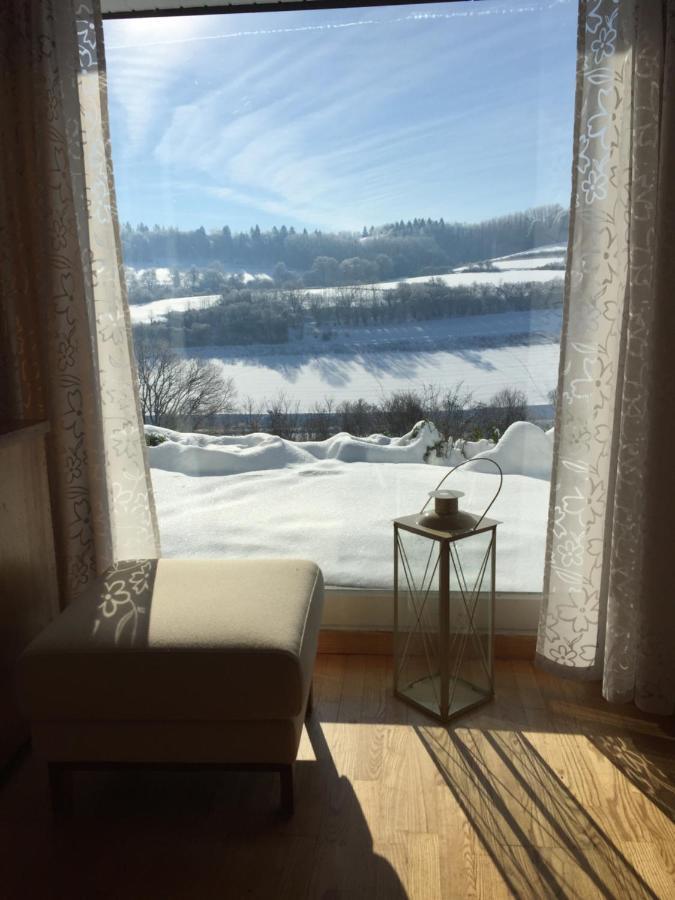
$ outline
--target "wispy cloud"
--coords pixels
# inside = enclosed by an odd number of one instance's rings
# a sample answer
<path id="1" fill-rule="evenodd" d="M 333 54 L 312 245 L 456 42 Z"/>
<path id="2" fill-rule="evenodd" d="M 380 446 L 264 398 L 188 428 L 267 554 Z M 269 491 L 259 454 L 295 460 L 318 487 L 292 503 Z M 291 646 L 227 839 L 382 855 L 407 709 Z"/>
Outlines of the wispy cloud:
<path id="1" fill-rule="evenodd" d="M 501 0 L 488 0 L 479 7 L 494 17 L 488 25 L 471 3 L 419 8 L 414 15 L 383 7 L 357 20 L 352 11 L 318 11 L 158 20 L 136 32 L 134 20 L 118 30 L 107 31 L 113 137 L 122 206 L 150 203 L 152 192 L 167 193 L 177 181 L 197 184 L 191 207 L 185 195 L 170 206 L 192 223 L 283 222 L 326 227 L 351 227 L 418 215 L 472 218 L 524 205 L 541 200 L 562 199 L 568 189 L 573 96 L 575 31 L 572 3 L 564 0 L 516 12 Z M 548 178 L 540 178 L 538 162 L 549 170 Z M 152 209 L 142 217 L 154 222 Z"/>

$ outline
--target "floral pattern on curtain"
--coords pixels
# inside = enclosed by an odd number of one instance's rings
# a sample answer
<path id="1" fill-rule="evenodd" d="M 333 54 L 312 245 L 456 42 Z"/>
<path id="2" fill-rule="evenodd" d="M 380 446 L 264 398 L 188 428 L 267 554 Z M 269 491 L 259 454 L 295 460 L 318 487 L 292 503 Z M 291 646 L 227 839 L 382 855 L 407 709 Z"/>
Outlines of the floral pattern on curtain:
<path id="1" fill-rule="evenodd" d="M 0 322 L 0 409 L 3 419 L 49 419 L 50 426 L 48 448 L 55 536 L 64 602 L 73 598 L 97 575 L 118 559 L 158 556 L 158 534 L 142 430 L 118 232 L 107 119 L 106 85 L 100 12 L 96 0 L 5 0 L 0 9 L 0 54 L 4 76 L 0 88 L 0 289 L 2 302 Z"/>
<path id="2" fill-rule="evenodd" d="M 634 699 L 644 710 L 670 714 L 675 706 L 675 594 L 668 560 L 673 542 L 662 497 L 669 489 L 674 500 L 673 465 L 658 455 L 661 442 L 675 439 L 671 425 L 673 390 L 672 368 L 661 350 L 670 326 L 671 357 L 675 346 L 673 323 L 673 242 L 672 199 L 674 186 L 673 107 L 675 100 L 675 4 L 668 0 L 581 0 L 572 211 L 544 592 L 537 652 L 539 664 L 577 678 L 602 678 L 605 698 L 621 703 Z"/>

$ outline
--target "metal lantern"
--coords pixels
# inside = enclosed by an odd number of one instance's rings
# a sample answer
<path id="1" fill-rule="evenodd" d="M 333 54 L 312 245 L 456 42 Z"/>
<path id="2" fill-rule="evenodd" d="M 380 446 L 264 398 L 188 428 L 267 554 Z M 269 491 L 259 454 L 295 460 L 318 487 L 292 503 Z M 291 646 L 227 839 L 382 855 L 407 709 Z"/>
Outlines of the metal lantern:
<path id="1" fill-rule="evenodd" d="M 394 520 L 394 585 L 395 695 L 444 722 L 491 699 L 494 694 L 493 653 L 496 548 L 496 521 L 485 517 L 499 494 L 503 479 L 502 470 L 494 460 L 482 459 L 495 466 L 499 473 L 499 488 L 481 516 L 459 509 L 462 492 L 440 489 L 445 479 L 464 463 L 452 469 L 439 483 L 420 513 Z M 434 502 L 434 511 L 424 512 L 431 498 Z"/>

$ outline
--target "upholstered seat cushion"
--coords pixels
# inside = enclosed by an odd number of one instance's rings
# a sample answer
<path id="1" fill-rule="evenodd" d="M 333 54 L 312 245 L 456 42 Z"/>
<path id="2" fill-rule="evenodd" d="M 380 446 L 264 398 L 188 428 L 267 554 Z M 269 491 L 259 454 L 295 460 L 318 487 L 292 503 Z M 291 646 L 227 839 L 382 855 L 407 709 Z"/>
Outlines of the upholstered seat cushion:
<path id="1" fill-rule="evenodd" d="M 69 607 L 39 635 L 24 654 L 18 666 L 18 696 L 29 717 L 35 721 L 204 721 L 288 719 L 300 715 L 306 703 L 315 655 L 323 598 L 323 581 L 317 565 L 303 561 L 271 560 L 166 560 L 120 563 L 104 575 L 91 592 Z"/>

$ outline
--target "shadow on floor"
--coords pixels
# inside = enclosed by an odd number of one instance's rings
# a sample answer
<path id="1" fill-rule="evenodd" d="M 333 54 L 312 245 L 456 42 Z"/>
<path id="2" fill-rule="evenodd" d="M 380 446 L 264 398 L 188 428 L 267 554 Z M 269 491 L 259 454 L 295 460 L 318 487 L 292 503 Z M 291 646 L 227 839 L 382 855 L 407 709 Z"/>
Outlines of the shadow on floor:
<path id="1" fill-rule="evenodd" d="M 307 726 L 316 761 L 300 761 L 296 767 L 296 814 L 288 821 L 278 816 L 279 778 L 271 773 L 226 773 L 210 770 L 191 772 L 143 771 L 76 773 L 74 815 L 53 822 L 49 813 L 46 779 L 43 766 L 31 756 L 3 789 L 0 806 L 0 864 L 3 898 L 81 898 L 143 900 L 183 898 L 193 900 L 252 898 L 256 900 L 353 897 L 405 900 L 408 896 L 392 865 L 374 851 L 372 836 L 350 781 L 337 772 L 318 720 Z"/>
<path id="2" fill-rule="evenodd" d="M 657 898 L 655 894 L 625 857 L 548 765 L 533 745 L 521 732 L 463 728 L 449 730 L 439 727 L 417 725 L 415 731 L 514 896 L 523 898 L 542 897 L 596 896 L 610 898 Z"/>

